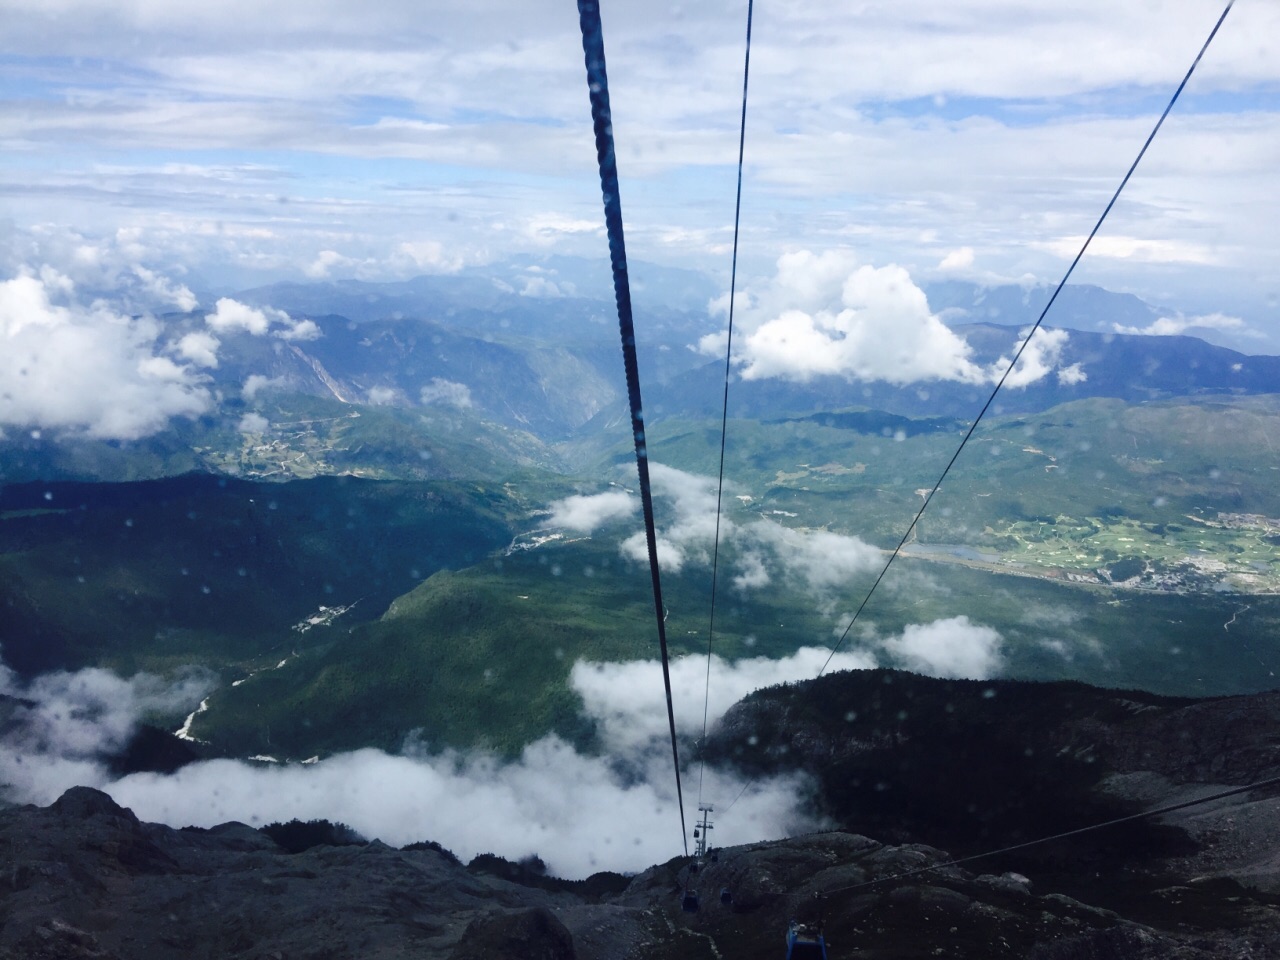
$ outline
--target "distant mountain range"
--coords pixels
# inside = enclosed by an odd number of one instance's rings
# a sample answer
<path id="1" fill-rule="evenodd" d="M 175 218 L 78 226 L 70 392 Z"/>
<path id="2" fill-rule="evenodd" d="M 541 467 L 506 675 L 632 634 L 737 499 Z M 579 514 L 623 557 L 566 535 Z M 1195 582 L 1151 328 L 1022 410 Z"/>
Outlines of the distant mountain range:
<path id="1" fill-rule="evenodd" d="M 245 303 L 273 307 L 316 320 L 324 336 L 288 349 L 238 337 L 235 357 L 216 373 L 220 381 L 241 380 L 251 371 L 284 377 L 292 389 L 366 403 L 372 394 L 389 403 L 416 406 L 434 378 L 464 385 L 477 413 L 496 422 L 527 429 L 546 440 L 558 440 L 620 420 L 625 410 L 614 307 L 611 298 L 523 295 L 499 276 L 422 277 L 402 283 L 280 284 L 236 294 Z M 1070 286 L 1059 297 L 1045 330 L 1069 328 L 1060 366 L 1078 365 L 1083 378 L 1062 383 L 1053 373 L 1028 386 L 1004 389 L 996 407 L 1006 412 L 1032 412 L 1087 397 L 1114 397 L 1130 402 L 1218 393 L 1234 395 L 1280 392 L 1280 358 L 1247 355 L 1196 337 L 1119 334 L 1115 328 L 1145 329 L 1162 313 L 1135 297 L 1088 286 Z M 719 326 L 696 301 L 715 289 L 685 271 L 669 271 L 637 295 L 642 377 L 651 417 L 715 415 L 722 399 L 723 361 L 707 359 L 691 349 L 697 338 Z M 938 380 L 900 386 L 825 376 L 800 384 L 781 380 L 735 381 L 730 396 L 731 416 L 753 418 L 798 415 L 858 406 L 905 416 L 973 417 L 991 388 Z M 973 348 L 973 360 L 984 365 L 1013 353 L 1021 332 L 1039 313 L 1051 292 L 1047 288 L 983 287 L 951 281 L 929 286 L 930 303 Z M 557 262 L 559 272 L 582 265 Z"/>
<path id="2" fill-rule="evenodd" d="M 514 262 L 453 276 L 426 276 L 398 283 L 346 281 L 280 284 L 236 293 L 239 302 L 312 320 L 317 337 L 288 339 L 236 330 L 220 331 L 216 366 L 205 370 L 218 405 L 196 420 L 176 418 L 167 431 L 134 442 L 94 441 L 68 434 L 14 432 L 0 439 L 0 481 L 65 478 L 122 480 L 170 475 L 196 469 L 281 479 L 336 471 L 374 477 L 428 478 L 502 475 L 504 461 L 571 473 L 626 437 L 627 409 L 609 274 L 588 261 L 549 258 Z M 991 413 L 1032 414 L 1070 401 L 1102 397 L 1136 403 L 1164 399 L 1280 393 L 1280 357 L 1252 356 L 1195 337 L 1119 334 L 1113 329 L 1146 329 L 1161 312 L 1131 296 L 1084 286 L 1066 288 L 1044 330 L 1069 328 L 1055 370 L 1028 386 L 1004 388 Z M 699 354 L 693 344 L 721 324 L 706 311 L 716 286 L 700 273 L 638 265 L 635 272 L 641 373 L 648 420 L 718 418 L 723 394 L 723 361 Z M 899 385 L 823 376 L 804 382 L 734 379 L 729 396 L 731 418 L 773 420 L 870 410 L 889 416 L 970 422 L 989 395 L 990 385 L 931 380 Z M 1048 296 L 1047 288 L 994 287 L 952 282 L 929 286 L 932 307 L 971 346 L 973 363 L 987 365 L 1011 353 Z M 203 312 L 166 317 L 173 338 L 206 329 Z M 313 435 L 301 460 L 292 440 L 300 429 Z M 274 468 L 267 461 L 282 442 L 295 452 Z M 357 425 L 342 422 L 348 413 L 365 418 Z"/>
<path id="3" fill-rule="evenodd" d="M 1220 394 L 1234 396 L 1280 392 L 1280 356 L 1250 356 L 1189 336 L 1162 336 L 1107 334 L 1073 330 L 1061 352 L 1061 366 L 1078 365 L 1085 379 L 1065 384 L 1052 373 L 1025 387 L 1006 387 L 1000 393 L 992 410 L 1009 414 L 1039 412 L 1069 401 L 1098 397 L 1118 398 L 1132 403 L 1162 399 Z M 734 381 L 730 393 L 730 417 L 754 419 L 858 408 L 914 417 L 949 417 L 970 421 L 990 395 L 991 386 L 928 380 L 902 386 L 878 382 L 854 382 L 827 375 L 802 384 L 779 379 Z M 723 397 L 723 361 L 716 361 L 678 376 L 652 390 L 652 409 L 656 415 L 711 416 L 718 414 Z M 974 363 L 989 364 L 1001 356 L 1011 356 L 1020 339 L 1020 328 L 988 323 L 960 325 L 954 329 L 972 346 Z M 612 408 L 601 418 L 618 415 Z"/>

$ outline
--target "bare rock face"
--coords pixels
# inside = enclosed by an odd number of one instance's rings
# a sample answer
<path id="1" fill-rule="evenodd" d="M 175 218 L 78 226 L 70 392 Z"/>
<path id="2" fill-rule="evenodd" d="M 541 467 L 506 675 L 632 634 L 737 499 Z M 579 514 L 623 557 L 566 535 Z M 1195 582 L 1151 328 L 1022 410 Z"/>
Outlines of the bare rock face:
<path id="1" fill-rule="evenodd" d="M 478 918 L 469 924 L 460 943 L 451 955 L 450 960 L 575 960 L 576 956 L 572 934 L 556 916 L 543 906 L 515 912 Z"/>
<path id="2" fill-rule="evenodd" d="M 287 852 L 265 835 L 242 824 L 179 830 L 143 822 L 100 792 L 76 787 L 48 808 L 12 807 L 0 812 L 0 960 L 186 960 L 190 958 L 435 960 L 779 960 L 789 920 L 823 925 L 832 960 L 881 960 L 938 956 L 969 960 L 1009 957 L 1039 960 L 1108 960 L 1138 958 L 1280 960 L 1280 899 L 1223 882 L 1171 877 L 1154 899 L 1135 900 L 1133 917 L 1089 903 L 1095 879 L 1076 877 L 1072 897 L 1059 892 L 1060 877 L 1037 878 L 986 864 L 979 873 L 951 863 L 946 852 L 919 843 L 888 845 L 854 833 L 835 831 L 716 851 L 695 874 L 684 857 L 645 871 L 625 886 L 557 881 L 532 871 L 518 882 L 485 869 L 468 869 L 429 844 L 398 851 L 376 841 Z M 700 895 L 697 912 L 682 910 L 682 895 L 690 889 Z"/>
<path id="3" fill-rule="evenodd" d="M 924 840 L 963 855 L 1010 846 L 1280 776 L 1280 693 L 1198 700 L 1096 688 L 1077 683 L 939 680 L 887 669 L 829 675 L 810 683 L 759 691 L 732 707 L 708 742 L 708 756 L 759 773 L 805 770 L 816 778 L 823 808 L 838 824 L 897 842 Z M 1280 892 L 1280 791 L 1272 788 L 1156 820 L 1137 821 L 1109 834 L 1085 834 L 1027 866 L 1058 870 L 1057 860 L 1073 859 L 1075 872 L 1113 876 L 1134 862 L 1187 875 L 1228 878 L 1270 892 Z"/>
<path id="4" fill-rule="evenodd" d="M 803 836 L 782 842 L 719 850 L 717 858 L 692 875 L 679 860 L 643 873 L 619 900 L 635 904 L 661 902 L 660 891 L 666 887 L 665 916 L 676 926 L 715 946 L 715 956 L 757 960 L 782 956 L 782 935 L 790 919 L 822 924 L 832 959 L 881 960 L 937 956 L 952 958 L 1035 958 L 1039 960 L 1117 960 L 1135 958 L 1198 960 L 1228 956 L 1255 959 L 1280 957 L 1280 901 L 1237 890 L 1203 890 L 1192 886 L 1169 892 L 1169 910 L 1161 916 L 1147 911 L 1144 924 L 1056 892 L 1039 892 L 1036 880 L 1013 872 L 982 874 L 949 865 L 947 853 L 921 844 L 889 846 L 853 834 L 834 832 Z M 698 913 L 683 913 L 678 896 L 687 888 L 701 893 Z M 716 893 L 727 886 L 732 901 L 724 904 Z"/>

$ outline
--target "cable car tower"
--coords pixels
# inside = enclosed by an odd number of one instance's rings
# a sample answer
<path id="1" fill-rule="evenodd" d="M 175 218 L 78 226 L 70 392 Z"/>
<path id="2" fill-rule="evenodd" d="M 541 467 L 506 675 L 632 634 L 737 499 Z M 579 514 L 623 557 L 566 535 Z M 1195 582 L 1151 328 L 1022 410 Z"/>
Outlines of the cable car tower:
<path id="1" fill-rule="evenodd" d="M 701 814 L 701 821 L 695 827 L 694 835 L 695 841 L 695 859 L 699 864 L 704 860 L 708 845 L 709 831 L 714 828 L 708 817 L 713 810 L 713 804 L 700 803 L 698 807 Z"/>

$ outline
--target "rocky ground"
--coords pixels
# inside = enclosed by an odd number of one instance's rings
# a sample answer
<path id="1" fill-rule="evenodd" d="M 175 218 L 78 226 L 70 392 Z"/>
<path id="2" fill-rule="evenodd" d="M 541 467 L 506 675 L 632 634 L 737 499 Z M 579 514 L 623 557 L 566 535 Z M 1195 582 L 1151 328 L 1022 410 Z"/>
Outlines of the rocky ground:
<path id="1" fill-rule="evenodd" d="M 316 846 L 289 854 L 262 832 L 237 823 L 202 831 L 145 824 L 97 790 L 74 788 L 48 808 L 14 807 L 0 812 L 0 958 L 7 960 L 234 958 L 326 958 L 480 960 L 623 960 L 780 959 L 788 919 L 824 920 L 833 958 L 1014 957 L 1061 960 L 1125 957 L 1280 958 L 1280 900 L 1223 880 L 1199 881 L 1188 875 L 1162 892 L 1169 910 L 1140 922 L 1041 887 L 1034 877 L 945 866 L 898 880 L 885 879 L 947 861 L 947 853 L 919 844 L 885 845 L 853 833 L 833 832 L 721 850 L 692 877 L 683 859 L 652 868 L 628 882 L 603 876 L 590 884 L 570 884 L 508 870 L 523 883 L 464 866 L 432 849 L 396 850 L 379 843 Z M 701 896 L 698 913 L 681 911 L 680 892 L 688 886 Z"/>
<path id="2" fill-rule="evenodd" d="M 994 857 L 987 851 L 1280 776 L 1280 694 L 1192 701 L 1064 684 L 940 681 L 889 671 L 861 671 L 755 693 L 730 711 L 708 745 L 708 755 L 758 773 L 803 769 L 814 777 L 823 811 L 841 830 L 716 851 L 695 874 L 681 858 L 629 878 L 606 874 L 573 883 L 546 877 L 537 867 L 484 854 L 465 866 L 432 843 L 399 850 L 336 829 L 260 830 L 233 823 L 207 830 L 146 824 L 102 793 L 78 786 L 49 806 L 0 809 L 0 960 L 271 958 L 391 960 L 781 960 L 788 920 L 823 921 L 833 960 L 930 957 L 1101 960 L 1132 958 L 1280 960 L 1280 787 L 1257 790 Z M 681 894 L 690 889 L 700 896 L 698 912 L 681 910 Z"/>

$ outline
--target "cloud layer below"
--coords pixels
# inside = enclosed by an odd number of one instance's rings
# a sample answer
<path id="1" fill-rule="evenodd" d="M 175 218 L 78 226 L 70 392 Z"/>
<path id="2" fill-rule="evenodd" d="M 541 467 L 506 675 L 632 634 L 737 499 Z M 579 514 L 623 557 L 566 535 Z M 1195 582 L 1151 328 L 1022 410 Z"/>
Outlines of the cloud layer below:
<path id="1" fill-rule="evenodd" d="M 399 756 L 367 748 L 304 764 L 216 760 L 194 763 L 171 775 L 137 774 L 114 780 L 108 772 L 103 757 L 120 750 L 145 712 L 191 710 L 213 688 L 213 676 L 193 670 L 168 683 L 147 674 L 125 679 L 100 669 L 44 675 L 25 685 L 0 666 L 0 694 L 19 699 L 0 740 L 0 780 L 6 800 L 47 804 L 73 784 L 101 787 L 145 820 L 206 827 L 233 820 L 256 825 L 291 819 L 335 819 L 392 845 L 435 839 L 466 859 L 484 851 L 517 858 L 537 853 L 561 876 L 583 876 L 599 870 L 634 871 L 669 858 L 681 848 L 659 664 L 653 660 L 624 663 L 576 663 L 570 683 L 582 699 L 584 715 L 596 722 L 606 751 L 602 756 L 586 756 L 552 735 L 529 745 L 515 762 L 504 763 L 485 753 L 431 752 L 410 738 Z M 828 670 L 875 667 L 879 652 L 909 668 L 944 676 L 984 677 L 1000 668 L 999 634 L 961 618 L 909 627 L 902 635 L 834 655 Z M 802 807 L 803 778 L 788 776 L 755 781 L 717 824 L 717 843 L 727 845 L 783 836 L 821 825 Z M 712 726 L 734 702 L 758 687 L 814 677 L 828 660 L 829 650 L 809 646 L 778 660 L 755 658 L 730 663 L 712 656 L 707 719 Z M 672 661 L 671 672 L 679 731 L 686 744 L 701 738 L 708 662 L 689 655 Z M 704 797 L 723 804 L 737 796 L 747 783 L 729 771 L 707 768 Z"/>
<path id="2" fill-rule="evenodd" d="M 210 677 L 196 673 L 169 684 L 144 674 L 127 680 L 103 670 L 50 674 L 24 686 L 0 666 L 0 694 L 23 698 L 0 740 L 0 780 L 6 800 L 47 804 L 73 784 L 102 788 L 145 820 L 181 825 L 211 826 L 234 819 L 257 826 L 278 820 L 323 818 L 347 823 L 363 834 L 397 846 L 431 838 L 467 859 L 484 851 L 517 858 L 537 853 L 558 875 L 582 877 L 599 870 L 632 871 L 669 858 L 682 848 L 670 759 L 652 738 L 614 736 L 615 724 L 641 730 L 651 705 L 629 688 L 636 676 L 649 680 L 654 664 L 609 676 L 586 670 L 587 712 L 605 725 L 611 750 L 604 756 L 585 756 L 552 735 L 529 745 L 517 761 L 506 764 L 484 753 L 429 752 L 411 740 L 400 756 L 366 748 L 303 765 L 216 760 L 192 764 L 172 775 L 136 774 L 113 780 L 102 758 L 122 748 L 144 711 L 192 709 L 211 687 Z M 818 822 L 801 810 L 802 783 L 792 776 L 756 782 L 735 806 L 733 817 L 718 825 L 720 844 L 743 843 L 816 827 Z M 722 793 L 741 791 L 744 781 L 710 771 Z M 597 716 L 598 696 L 613 703 Z M 754 665 L 747 672 L 763 677 L 764 665 Z M 681 669 L 691 682 L 694 664 Z"/>

